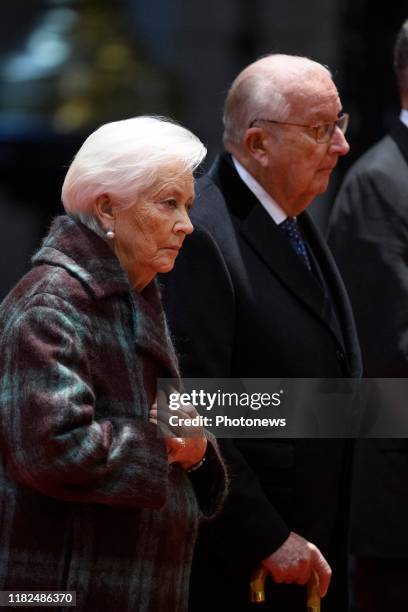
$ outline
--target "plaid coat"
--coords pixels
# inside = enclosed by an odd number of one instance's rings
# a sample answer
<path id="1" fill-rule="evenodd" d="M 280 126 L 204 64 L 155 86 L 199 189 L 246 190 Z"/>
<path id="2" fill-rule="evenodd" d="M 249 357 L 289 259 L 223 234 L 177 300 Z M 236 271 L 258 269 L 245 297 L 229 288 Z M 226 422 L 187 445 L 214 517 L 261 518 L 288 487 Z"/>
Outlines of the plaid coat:
<path id="1" fill-rule="evenodd" d="M 168 466 L 164 442 L 157 437 L 157 427 L 148 421 L 148 413 L 156 392 L 156 379 L 160 376 L 178 376 L 177 362 L 168 333 L 156 283 L 152 283 L 140 294 L 133 291 L 125 274 L 108 245 L 94 233 L 68 217 L 58 217 L 33 261 L 33 267 L 0 306 L 1 341 L 0 347 L 0 590 L 76 590 L 78 611 L 119 612 L 179 612 L 186 611 L 191 558 L 200 514 L 208 516 L 216 511 L 224 492 L 224 472 L 214 445 L 210 444 L 210 465 L 214 478 L 207 498 L 199 504 L 188 476 L 179 466 Z"/>

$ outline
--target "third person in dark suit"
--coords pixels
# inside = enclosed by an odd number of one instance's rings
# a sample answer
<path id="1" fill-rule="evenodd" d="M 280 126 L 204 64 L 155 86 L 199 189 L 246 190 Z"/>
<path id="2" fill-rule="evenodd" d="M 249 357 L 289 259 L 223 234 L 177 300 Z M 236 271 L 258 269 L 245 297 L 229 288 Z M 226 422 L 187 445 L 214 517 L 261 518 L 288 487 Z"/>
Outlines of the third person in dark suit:
<path id="1" fill-rule="evenodd" d="M 350 293 L 362 349 L 365 377 L 408 378 L 408 23 L 408 19 L 400 29 L 394 48 L 394 63 L 401 102 L 401 113 L 395 119 L 388 134 L 361 157 L 349 171 L 337 197 L 329 226 L 329 240 Z M 374 612 L 386 610 L 408 611 L 408 524 L 408 441 L 404 439 L 359 440 L 356 447 L 352 509 L 351 547 L 356 559 L 355 588 L 357 612 Z"/>

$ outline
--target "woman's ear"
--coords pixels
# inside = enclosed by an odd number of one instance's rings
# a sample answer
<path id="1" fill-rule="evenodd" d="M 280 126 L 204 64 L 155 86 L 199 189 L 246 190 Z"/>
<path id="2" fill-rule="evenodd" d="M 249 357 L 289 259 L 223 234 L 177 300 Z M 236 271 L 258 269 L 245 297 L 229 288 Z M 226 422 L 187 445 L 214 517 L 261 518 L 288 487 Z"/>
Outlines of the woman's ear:
<path id="1" fill-rule="evenodd" d="M 250 127 L 246 132 L 244 138 L 244 145 L 247 155 L 263 166 L 267 166 L 269 158 L 267 148 L 267 137 L 264 130 L 259 127 Z"/>
<path id="2" fill-rule="evenodd" d="M 95 212 L 98 219 L 102 228 L 106 231 L 112 230 L 114 226 L 114 214 L 112 202 L 107 194 L 102 194 L 98 196 L 95 202 Z"/>

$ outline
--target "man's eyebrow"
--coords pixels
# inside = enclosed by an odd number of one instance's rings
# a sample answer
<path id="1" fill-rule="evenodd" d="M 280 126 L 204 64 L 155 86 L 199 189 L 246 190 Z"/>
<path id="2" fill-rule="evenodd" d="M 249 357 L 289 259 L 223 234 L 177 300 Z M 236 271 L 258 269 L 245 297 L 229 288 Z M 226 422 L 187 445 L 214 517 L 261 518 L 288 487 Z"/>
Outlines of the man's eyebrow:
<path id="1" fill-rule="evenodd" d="M 320 120 L 325 123 L 330 123 L 333 121 L 327 120 L 327 118 L 322 115 L 324 114 L 320 114 L 319 117 L 321 118 Z M 337 119 L 341 117 L 344 112 L 343 109 L 340 109 L 337 114 Z M 317 121 L 319 120 L 318 118 Z"/>

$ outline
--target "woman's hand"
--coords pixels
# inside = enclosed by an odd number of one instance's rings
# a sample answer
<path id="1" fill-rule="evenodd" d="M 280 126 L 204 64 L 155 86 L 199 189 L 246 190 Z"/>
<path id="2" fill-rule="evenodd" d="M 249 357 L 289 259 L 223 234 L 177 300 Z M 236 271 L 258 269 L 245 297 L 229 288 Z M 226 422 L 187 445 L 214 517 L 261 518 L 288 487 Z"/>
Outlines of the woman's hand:
<path id="1" fill-rule="evenodd" d="M 192 404 L 184 405 L 176 409 L 169 410 L 167 399 L 163 391 L 160 390 L 150 411 L 149 420 L 158 425 L 163 433 L 168 456 L 168 463 L 179 463 L 183 469 L 187 470 L 201 461 L 205 454 L 207 446 L 207 439 L 200 421 L 199 414 Z M 170 425 L 169 418 L 173 416 L 172 421 L 177 423 L 177 425 Z M 196 419 L 196 424 L 192 425 L 189 423 L 192 419 Z M 160 402 L 160 410 L 158 410 L 158 398 Z M 185 421 L 186 419 L 188 423 L 186 426 Z"/>

